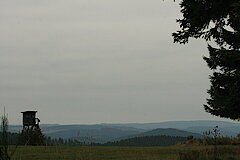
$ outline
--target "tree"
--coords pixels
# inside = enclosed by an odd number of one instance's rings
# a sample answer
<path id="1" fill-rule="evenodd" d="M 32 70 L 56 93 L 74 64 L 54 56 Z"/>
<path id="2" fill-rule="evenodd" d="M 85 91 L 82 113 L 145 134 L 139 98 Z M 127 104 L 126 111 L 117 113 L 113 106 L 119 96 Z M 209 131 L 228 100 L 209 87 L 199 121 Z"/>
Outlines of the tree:
<path id="1" fill-rule="evenodd" d="M 8 117 L 5 112 L 5 107 L 4 109 L 4 113 L 0 118 L 1 122 L 0 139 L 0 160 L 11 160 L 18 146 L 16 145 L 18 137 L 18 134 L 16 133 L 12 133 L 8 132 L 8 128 L 9 124 Z M 14 144 L 15 146 L 13 149 L 13 145 L 10 150 L 9 147 L 9 146 Z"/>
<path id="2" fill-rule="evenodd" d="M 1 130 L 0 134 L 1 132 L 0 136 L 1 134 L 0 141 L 0 160 L 10 160 L 11 158 L 9 153 L 8 134 L 8 119 L 5 113 L 5 108 L 4 110 L 4 114 L 5 115 L 1 116 Z"/>
<path id="3" fill-rule="evenodd" d="M 233 119 L 234 120 L 240 120 L 240 0 L 182 0 L 180 4 L 182 15 L 183 13 L 183 18 L 176 21 L 180 24 L 180 31 L 173 33 L 174 41 L 183 44 L 188 43 L 189 38 L 202 38 L 209 42 L 215 42 L 215 47 L 208 45 L 209 57 L 204 57 L 204 59 L 213 73 L 210 77 L 211 86 L 207 93 L 211 96 L 207 100 L 207 102 L 204 106 L 205 110 L 211 114 L 216 116 Z"/>
<path id="4" fill-rule="evenodd" d="M 22 130 L 21 135 L 20 133 L 19 143 L 22 145 L 45 145 L 46 139 L 46 138 L 42 132 L 40 128 L 39 129 L 31 130 Z"/>

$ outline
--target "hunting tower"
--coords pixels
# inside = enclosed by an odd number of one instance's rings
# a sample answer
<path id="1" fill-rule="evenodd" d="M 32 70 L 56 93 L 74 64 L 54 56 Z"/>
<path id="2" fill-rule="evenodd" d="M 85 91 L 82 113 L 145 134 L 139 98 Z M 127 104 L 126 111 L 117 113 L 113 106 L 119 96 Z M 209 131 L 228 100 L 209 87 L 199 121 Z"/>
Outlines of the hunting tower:
<path id="1" fill-rule="evenodd" d="M 24 114 L 23 115 L 23 129 L 21 134 L 20 143 L 23 145 L 44 145 L 45 141 L 45 138 L 39 126 L 39 122 L 40 122 L 39 118 L 36 118 L 36 115 L 37 111 L 25 111 L 20 113 Z"/>
<path id="2" fill-rule="evenodd" d="M 24 111 L 26 112 L 21 112 L 23 115 L 23 130 L 37 130 L 39 129 L 39 125 L 40 119 L 38 118 L 36 118 L 36 112 L 38 111 Z"/>

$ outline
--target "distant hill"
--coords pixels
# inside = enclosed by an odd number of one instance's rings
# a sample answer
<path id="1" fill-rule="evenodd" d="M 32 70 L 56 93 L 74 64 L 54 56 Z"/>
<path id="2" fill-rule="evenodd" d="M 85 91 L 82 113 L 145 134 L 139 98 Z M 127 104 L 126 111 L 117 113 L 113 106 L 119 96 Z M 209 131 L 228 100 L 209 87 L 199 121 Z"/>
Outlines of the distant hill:
<path id="1" fill-rule="evenodd" d="M 201 120 L 196 120 L 192 121 L 169 121 L 165 122 L 149 123 L 134 123 L 116 124 L 104 124 L 102 125 L 120 126 L 125 126 L 137 128 L 145 129 L 147 130 L 159 128 L 170 128 L 185 129 L 191 127 L 195 127 L 204 126 L 213 127 L 217 125 L 217 126 L 222 127 L 226 127 L 233 126 L 240 127 L 239 123 L 233 122 L 219 121 Z"/>
<path id="2" fill-rule="evenodd" d="M 196 138 L 201 138 L 202 136 L 201 134 L 195 133 L 190 132 L 182 130 L 171 128 L 159 128 L 145 132 L 135 135 L 131 135 L 124 137 L 120 137 L 114 140 L 117 141 L 115 140 L 120 140 L 129 138 L 138 137 L 155 136 L 163 136 L 161 135 L 167 136 L 184 137 L 192 136 Z"/>
<path id="3" fill-rule="evenodd" d="M 187 138 L 185 137 L 177 137 L 161 135 L 162 136 L 151 136 L 137 137 L 121 140 L 120 141 L 108 142 L 103 144 L 99 144 L 97 145 L 106 146 L 166 146 L 175 145 L 179 143 L 187 140 Z"/>
<path id="4" fill-rule="evenodd" d="M 107 124 L 85 125 L 69 125 L 47 124 L 41 124 L 40 127 L 45 134 L 54 138 L 72 138 L 76 139 L 80 141 L 105 143 L 109 141 L 120 140 L 126 138 L 132 138 L 136 136 L 149 136 L 158 135 L 162 134 L 166 132 L 167 133 L 163 135 L 174 136 L 184 136 L 190 134 L 195 134 L 194 136 L 201 134 L 206 131 L 211 130 L 216 126 L 219 126 L 221 136 L 236 136 L 240 131 L 240 127 L 239 123 L 226 122 L 222 121 L 208 121 L 176 121 L 153 123 L 137 123 L 115 124 Z M 9 125 L 9 132 L 18 132 L 22 129 L 22 125 Z M 182 131 L 176 131 L 180 129 Z M 171 132 L 169 131 L 172 127 Z"/>
<path id="5" fill-rule="evenodd" d="M 79 140 L 77 141 L 82 141 L 90 143 L 93 142 L 103 143 L 106 142 L 113 140 L 119 137 L 123 137 L 125 136 L 139 134 L 145 131 L 145 130 L 133 128 L 134 127 L 116 126 L 114 127 L 102 125 L 98 124 L 99 125 L 41 125 L 40 127 L 45 135 L 49 136 L 53 138 L 59 138 L 70 139 L 68 138 Z M 10 132 L 18 132 L 23 128 L 20 126 L 10 126 L 9 129 Z"/>
<path id="6" fill-rule="evenodd" d="M 196 120 L 194 121 L 173 121 L 154 123 L 137 123 L 117 124 L 107 124 L 105 125 L 116 126 L 125 126 L 137 128 L 146 130 L 150 130 L 158 128 L 173 128 L 187 131 L 201 134 L 206 131 L 211 130 L 216 126 L 218 126 L 219 127 L 221 136 L 236 136 L 239 132 L 240 134 L 240 123 L 232 122 L 220 121 L 200 120 Z"/>
<path id="7" fill-rule="evenodd" d="M 80 141 L 91 142 L 98 142 L 102 143 L 105 142 L 110 141 L 116 138 L 129 135 L 142 133 L 145 130 L 122 126 L 113 127 L 101 125 L 58 125 L 56 126 L 42 127 L 43 132 L 47 135 L 54 138 L 60 138 L 58 137 L 65 138 L 72 138 Z"/>
<path id="8" fill-rule="evenodd" d="M 190 132 L 177 129 L 171 128 L 159 128 L 157 129 L 156 129 L 142 133 L 141 133 L 137 136 L 141 137 L 146 136 L 156 136 L 161 135 L 172 136 L 176 136 L 185 137 L 192 136 L 198 138 L 202 137 L 202 135 L 197 133 L 194 133 Z"/>

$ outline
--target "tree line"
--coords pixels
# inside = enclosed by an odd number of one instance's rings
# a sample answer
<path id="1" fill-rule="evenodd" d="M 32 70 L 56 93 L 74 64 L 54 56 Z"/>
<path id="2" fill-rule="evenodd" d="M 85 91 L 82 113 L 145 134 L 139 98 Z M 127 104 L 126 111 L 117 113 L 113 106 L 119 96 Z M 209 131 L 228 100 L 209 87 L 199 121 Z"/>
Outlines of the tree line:
<path id="1" fill-rule="evenodd" d="M 75 139 L 70 139 L 72 138 L 67 139 L 61 138 L 53 138 L 45 136 L 44 139 L 44 144 L 40 144 L 42 145 L 53 146 L 57 145 L 62 146 L 90 146 L 88 145 L 95 146 L 166 146 L 175 145 L 181 142 L 187 141 L 187 137 L 169 136 L 161 135 L 159 136 L 154 136 L 136 137 L 122 140 L 104 143 L 97 143 L 81 142 Z M 19 133 L 12 133 L 8 132 L 8 136 L 7 143 L 10 145 L 24 145 L 21 140 L 21 134 Z M 0 132 L 0 136 L 2 137 L 2 132 Z"/>
<path id="2" fill-rule="evenodd" d="M 87 145 L 87 143 L 81 142 L 77 140 L 73 139 L 54 138 L 53 138 L 46 136 L 43 137 L 43 142 L 39 143 L 33 137 L 33 141 L 29 142 L 31 143 L 26 144 L 25 137 L 20 133 L 15 133 L 7 132 L 7 138 L 6 143 L 9 145 L 45 145 L 49 146 L 58 145 L 66 145 L 70 146 L 83 145 Z M 0 145 L 3 145 L 3 141 L 2 140 L 4 135 L 3 132 L 0 132 L 1 142 L 0 140 Z"/>
<path id="3" fill-rule="evenodd" d="M 158 136 L 151 136 L 137 137 L 121 140 L 112 142 L 108 142 L 103 144 L 97 143 L 91 145 L 102 146 L 168 146 L 175 145 L 181 142 L 183 142 L 187 140 L 187 137 L 169 136 L 164 135 L 160 135 Z"/>

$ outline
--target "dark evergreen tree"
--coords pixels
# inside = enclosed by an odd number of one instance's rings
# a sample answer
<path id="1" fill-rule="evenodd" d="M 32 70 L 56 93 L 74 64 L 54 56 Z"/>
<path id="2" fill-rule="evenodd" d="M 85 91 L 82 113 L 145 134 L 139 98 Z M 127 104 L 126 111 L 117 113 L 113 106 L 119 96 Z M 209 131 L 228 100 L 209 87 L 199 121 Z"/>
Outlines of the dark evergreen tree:
<path id="1" fill-rule="evenodd" d="M 22 145 L 45 145 L 47 139 L 46 138 L 43 134 L 40 129 L 36 129 L 38 130 L 23 130 L 20 135 L 19 142 Z"/>
<path id="2" fill-rule="evenodd" d="M 182 43 L 184 44 L 188 42 L 189 38 L 202 38 L 209 42 L 215 42 L 216 48 L 210 45 L 208 46 L 210 57 L 203 57 L 212 71 L 213 69 L 213 75 L 210 76 L 211 85 L 208 91 L 210 97 L 207 101 L 207 103 L 204 107 L 206 111 L 213 115 L 228 118 L 235 120 L 240 120 L 240 31 L 240 0 L 182 0 L 180 4 L 183 15 L 183 19 L 176 20 L 180 24 L 181 30 L 174 33 L 173 32 L 174 42 Z"/>

